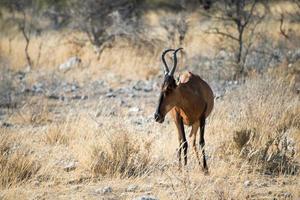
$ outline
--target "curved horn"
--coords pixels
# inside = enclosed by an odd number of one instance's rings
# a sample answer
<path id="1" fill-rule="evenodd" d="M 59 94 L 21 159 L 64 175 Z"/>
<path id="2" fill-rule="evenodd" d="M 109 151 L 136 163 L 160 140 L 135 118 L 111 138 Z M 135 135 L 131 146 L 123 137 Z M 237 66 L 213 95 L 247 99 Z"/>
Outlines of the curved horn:
<path id="1" fill-rule="evenodd" d="M 174 56 L 174 65 L 172 69 L 169 74 L 171 76 L 173 76 L 177 66 L 177 58 L 176 53 L 184 48 L 179 48 L 175 50 L 173 54 Z"/>
<path id="2" fill-rule="evenodd" d="M 169 69 L 166 62 L 164 56 L 165 58 L 166 53 L 170 52 L 171 51 L 176 51 L 173 49 L 166 49 L 162 54 L 162 60 L 164 64 L 164 70 L 165 74 L 169 73 Z"/>

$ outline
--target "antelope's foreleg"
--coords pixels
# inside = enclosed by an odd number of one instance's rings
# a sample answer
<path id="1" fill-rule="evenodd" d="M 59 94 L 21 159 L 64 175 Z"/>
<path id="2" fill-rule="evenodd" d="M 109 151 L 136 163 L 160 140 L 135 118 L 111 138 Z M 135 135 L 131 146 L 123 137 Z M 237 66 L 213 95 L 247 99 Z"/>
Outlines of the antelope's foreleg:
<path id="1" fill-rule="evenodd" d="M 197 132 L 199 127 L 199 123 L 194 123 L 192 126 L 191 133 L 190 131 L 190 136 L 192 139 L 192 144 L 193 150 L 195 154 L 198 161 L 199 165 L 201 164 L 200 161 L 199 154 L 196 144 L 196 140 Z"/>
<path id="2" fill-rule="evenodd" d="M 175 118 L 175 122 L 178 132 L 179 149 L 178 150 L 179 168 L 181 168 L 181 153 L 183 149 L 184 159 L 184 165 L 187 165 L 187 154 L 188 144 L 185 135 L 183 121 L 181 117 L 180 117 L 178 113 L 177 113 Z"/>
<path id="3" fill-rule="evenodd" d="M 200 139 L 199 141 L 200 147 L 202 151 L 203 161 L 203 166 L 204 170 L 206 170 L 207 172 L 208 169 L 206 161 L 204 146 L 205 146 L 204 134 L 205 128 L 205 121 L 206 119 L 204 115 L 203 115 L 200 120 Z"/>

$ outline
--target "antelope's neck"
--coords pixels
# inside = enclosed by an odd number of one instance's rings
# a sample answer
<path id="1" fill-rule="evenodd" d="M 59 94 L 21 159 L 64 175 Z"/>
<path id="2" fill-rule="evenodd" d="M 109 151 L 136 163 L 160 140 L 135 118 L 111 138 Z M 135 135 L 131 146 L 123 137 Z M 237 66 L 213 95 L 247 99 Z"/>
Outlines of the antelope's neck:
<path id="1" fill-rule="evenodd" d="M 179 87 L 176 90 L 176 98 L 175 107 L 176 109 L 184 119 L 184 121 L 190 121 L 188 120 L 190 117 L 190 113 L 192 112 L 191 107 L 190 105 L 189 107 L 189 102 L 186 95 L 181 91 Z"/>

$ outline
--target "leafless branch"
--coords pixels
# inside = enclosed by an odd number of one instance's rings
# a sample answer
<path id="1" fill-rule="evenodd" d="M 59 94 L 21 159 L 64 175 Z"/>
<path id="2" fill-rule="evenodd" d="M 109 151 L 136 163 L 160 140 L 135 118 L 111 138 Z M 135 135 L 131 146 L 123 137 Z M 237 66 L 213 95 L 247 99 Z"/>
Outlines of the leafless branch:
<path id="1" fill-rule="evenodd" d="M 205 33 L 214 34 L 215 34 L 223 36 L 231 39 L 237 41 L 239 41 L 238 38 L 228 33 L 220 31 L 218 28 L 213 28 L 214 32 L 208 31 Z"/>
<path id="2" fill-rule="evenodd" d="M 285 15 L 281 14 L 280 23 L 280 31 L 283 36 L 287 39 L 289 39 L 289 37 L 287 33 L 285 31 L 283 27 L 284 20 L 284 16 Z"/>
<path id="3" fill-rule="evenodd" d="M 248 25 L 246 24 L 248 24 L 250 20 L 253 15 L 254 9 L 257 3 L 257 0 L 255 0 L 252 5 L 250 11 L 250 12 L 248 16 L 245 20 L 244 24 L 243 25 L 244 27 Z"/>
<path id="4" fill-rule="evenodd" d="M 19 27 L 26 42 L 25 49 L 24 49 L 25 51 L 27 63 L 31 68 L 32 66 L 32 61 L 30 57 L 28 49 L 30 44 L 30 33 L 29 35 L 26 31 L 26 25 L 27 21 L 25 20 L 27 20 L 25 11 L 24 10 L 22 14 L 23 16 L 22 22 Z"/>

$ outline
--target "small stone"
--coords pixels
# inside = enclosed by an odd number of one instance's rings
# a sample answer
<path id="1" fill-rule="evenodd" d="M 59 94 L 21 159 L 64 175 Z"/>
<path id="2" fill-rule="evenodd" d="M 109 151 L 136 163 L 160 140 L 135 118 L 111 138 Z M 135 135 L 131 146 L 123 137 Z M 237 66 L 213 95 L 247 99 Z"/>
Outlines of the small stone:
<path id="1" fill-rule="evenodd" d="M 111 98 L 112 97 L 116 97 L 116 95 L 114 93 L 110 92 L 108 93 L 104 96 Z"/>
<path id="2" fill-rule="evenodd" d="M 88 99 L 88 96 L 84 95 L 80 96 L 82 95 L 76 95 L 72 96 L 72 99 L 75 100 L 84 100 Z"/>
<path id="3" fill-rule="evenodd" d="M 128 192 L 133 192 L 138 189 L 138 186 L 136 185 L 129 185 L 127 189 L 125 190 Z"/>
<path id="4" fill-rule="evenodd" d="M 102 188 L 96 190 L 95 192 L 99 194 L 107 194 L 112 192 L 112 188 L 110 186 L 106 186 Z"/>
<path id="5" fill-rule="evenodd" d="M 76 85 L 72 85 L 71 88 L 71 92 L 72 92 L 76 91 L 79 87 Z"/>
<path id="6" fill-rule="evenodd" d="M 146 191 L 151 191 L 153 189 L 153 185 L 148 185 L 144 187 L 143 190 Z"/>
<path id="7" fill-rule="evenodd" d="M 13 125 L 9 123 L 5 122 L 0 122 L 0 127 L 5 127 L 6 128 L 13 127 Z"/>
<path id="8" fill-rule="evenodd" d="M 81 59 L 75 56 L 70 58 L 69 58 L 66 62 L 60 65 L 59 66 L 59 70 L 65 72 L 78 65 L 81 63 Z"/>
<path id="9" fill-rule="evenodd" d="M 60 99 L 60 96 L 53 94 L 52 94 L 48 95 L 48 97 L 49 99 L 58 100 Z"/>
<path id="10" fill-rule="evenodd" d="M 245 188 L 246 187 L 249 187 L 251 184 L 252 183 L 248 180 L 247 179 L 244 183 Z"/>
<path id="11" fill-rule="evenodd" d="M 129 112 L 139 112 L 140 109 L 137 107 L 133 107 L 129 109 Z"/>
<path id="12" fill-rule="evenodd" d="M 75 185 L 70 188 L 74 190 L 78 190 L 83 186 L 78 185 Z"/>
<path id="13" fill-rule="evenodd" d="M 256 185 L 259 187 L 267 187 L 269 185 L 266 183 L 260 183 Z"/>
<path id="14" fill-rule="evenodd" d="M 289 192 L 285 192 L 284 195 L 285 198 L 291 198 L 292 196 L 293 195 Z"/>
<path id="15" fill-rule="evenodd" d="M 39 186 L 40 185 L 40 181 L 37 180 L 33 182 L 34 187 L 35 186 Z"/>
<path id="16" fill-rule="evenodd" d="M 152 196 L 140 196 L 142 197 L 137 197 L 132 200 L 157 200 L 159 199 Z"/>
<path id="17" fill-rule="evenodd" d="M 142 81 L 141 80 L 137 82 L 136 83 L 133 87 L 134 90 L 147 92 L 151 92 L 153 89 L 152 83 L 150 82 L 148 82 Z"/>
<path id="18" fill-rule="evenodd" d="M 218 55 L 219 58 L 226 58 L 227 56 L 227 55 L 226 51 L 222 50 L 221 50 Z"/>
<path id="19" fill-rule="evenodd" d="M 43 84 L 41 83 L 37 83 L 32 86 L 32 91 L 36 93 L 42 93 L 44 91 L 43 88 Z"/>
<path id="20" fill-rule="evenodd" d="M 76 169 L 76 165 L 74 161 L 71 162 L 66 165 L 65 165 L 63 169 L 64 169 L 64 171 L 68 172 L 72 171 Z"/>
<path id="21" fill-rule="evenodd" d="M 29 73 L 31 71 L 31 67 L 29 65 L 25 68 L 24 73 Z"/>

